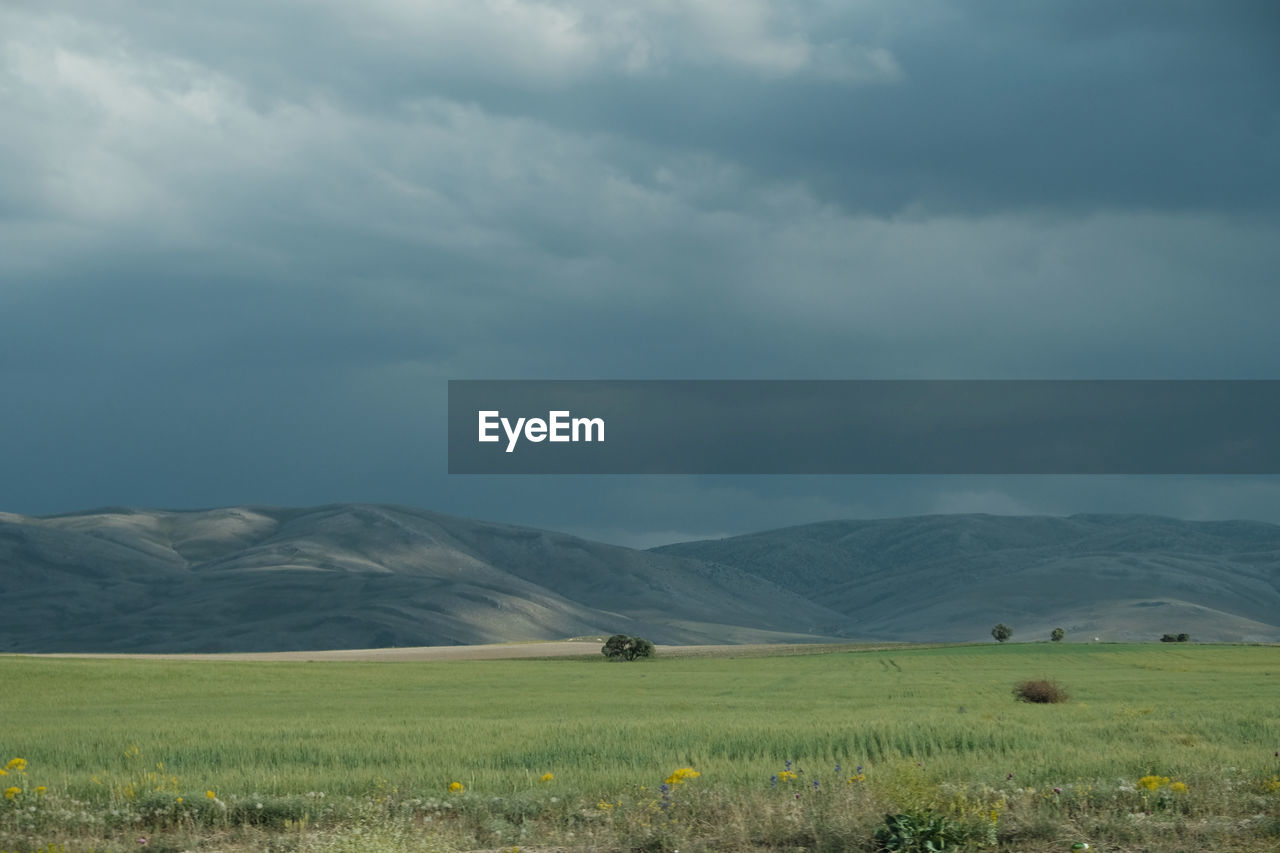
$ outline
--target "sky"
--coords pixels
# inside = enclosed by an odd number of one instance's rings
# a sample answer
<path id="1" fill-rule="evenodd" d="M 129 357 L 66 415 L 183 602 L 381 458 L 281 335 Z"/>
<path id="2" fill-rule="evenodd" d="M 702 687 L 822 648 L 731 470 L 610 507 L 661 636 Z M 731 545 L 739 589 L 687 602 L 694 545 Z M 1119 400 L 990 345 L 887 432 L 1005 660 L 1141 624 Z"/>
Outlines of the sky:
<path id="1" fill-rule="evenodd" d="M 1041 0 L 1014 4 L 967 0 L 847 0 L 841 2 L 510 0 L 225 0 L 168 6 L 125 0 L 0 0 L 0 511 L 42 515 L 107 506 L 182 508 L 382 501 L 644 545 L 838 518 L 953 512 L 1032 513 L 1131 512 L 1280 522 L 1280 477 L 906 477 L 448 476 L 444 451 L 448 379 L 1280 379 L 1280 11 L 1272 0 Z"/>

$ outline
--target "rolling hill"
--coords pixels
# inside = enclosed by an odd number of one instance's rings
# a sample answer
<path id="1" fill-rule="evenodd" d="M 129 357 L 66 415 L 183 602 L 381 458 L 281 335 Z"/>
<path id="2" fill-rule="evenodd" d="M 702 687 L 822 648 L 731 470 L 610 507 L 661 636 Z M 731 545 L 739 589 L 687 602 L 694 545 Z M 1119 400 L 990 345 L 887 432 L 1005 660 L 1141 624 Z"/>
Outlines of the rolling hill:
<path id="1" fill-rule="evenodd" d="M 665 643 L 794 641 L 841 633 L 846 618 L 751 574 L 699 560 L 621 548 L 548 531 L 471 521 L 403 507 L 346 504 L 304 509 L 244 507 L 182 512 L 118 509 L 39 518 L 0 514 L 0 596 L 6 615 L 0 622 L 0 651 L 230 652 L 458 644 L 547 639 L 591 634 L 636 633 Z"/>
<path id="2" fill-rule="evenodd" d="M 105 510 L 46 517 L 0 514 L 0 651 L 95 652 L 244 652 L 438 645 L 541 640 L 619 632 L 640 634 L 660 643 L 732 643 L 819 640 L 985 640 L 997 620 L 1013 626 L 1016 640 L 1045 638 L 1054 626 L 1064 627 L 1070 640 L 1152 640 L 1169 631 L 1208 641 L 1280 641 L 1280 526 L 1249 522 L 1190 522 L 1146 516 L 1085 515 L 1066 518 L 966 515 L 828 522 L 639 551 L 554 532 L 464 519 L 406 507 L 342 504 L 310 508 L 235 507 L 203 511 Z"/>
<path id="3" fill-rule="evenodd" d="M 884 639 L 917 640 L 983 640 L 997 621 L 1013 626 L 1016 639 L 1044 639 L 1054 627 L 1064 627 L 1069 639 L 1152 640 L 1167 632 L 1189 632 L 1197 640 L 1233 642 L 1280 641 L 1280 526 L 1254 522 L 1194 522 L 1140 515 L 1078 515 L 1064 518 L 975 515 L 945 515 L 907 518 L 824 522 L 723 539 L 681 543 L 656 549 L 657 553 L 693 557 L 726 565 L 769 580 L 851 618 L 851 632 Z"/>

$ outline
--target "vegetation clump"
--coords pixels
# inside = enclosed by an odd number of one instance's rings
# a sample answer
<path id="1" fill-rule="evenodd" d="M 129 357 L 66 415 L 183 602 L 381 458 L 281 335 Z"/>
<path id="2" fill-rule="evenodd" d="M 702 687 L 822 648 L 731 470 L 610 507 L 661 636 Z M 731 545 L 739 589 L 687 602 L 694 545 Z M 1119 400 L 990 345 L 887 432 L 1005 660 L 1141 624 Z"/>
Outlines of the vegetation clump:
<path id="1" fill-rule="evenodd" d="M 1011 638 L 1013 634 L 1013 630 L 1008 626 L 1003 623 L 999 623 L 992 629 L 991 634 L 998 642 L 1002 643 Z"/>
<path id="2" fill-rule="evenodd" d="M 1180 642 L 1189 642 L 1190 638 L 1189 634 L 1185 633 L 1171 634 L 1173 633 L 1165 633 L 1161 638 L 1161 642 L 1169 643 Z"/>
<path id="3" fill-rule="evenodd" d="M 956 823 L 943 815 L 932 813 L 910 814 L 912 813 L 886 814 L 884 824 L 875 831 L 874 838 L 878 850 L 896 853 L 929 853 L 956 848 L 964 839 L 964 834 Z"/>
<path id="4" fill-rule="evenodd" d="M 1028 680 L 1021 682 L 1014 687 L 1013 692 L 1017 699 L 1024 702 L 1042 704 L 1051 704 L 1064 702 L 1069 698 L 1069 694 L 1055 681 L 1040 679 L 1038 680 Z"/>
<path id="5" fill-rule="evenodd" d="M 615 634 L 609 638 L 601 648 L 601 652 L 610 660 L 616 660 L 633 661 L 640 658 L 653 657 L 655 649 L 653 643 L 641 637 L 632 637 L 620 634 Z"/>
<path id="6" fill-rule="evenodd" d="M 1065 632 L 1063 628 L 1059 627 L 1052 630 L 1050 637 L 1051 641 L 1056 642 L 1062 641 L 1065 636 Z"/>

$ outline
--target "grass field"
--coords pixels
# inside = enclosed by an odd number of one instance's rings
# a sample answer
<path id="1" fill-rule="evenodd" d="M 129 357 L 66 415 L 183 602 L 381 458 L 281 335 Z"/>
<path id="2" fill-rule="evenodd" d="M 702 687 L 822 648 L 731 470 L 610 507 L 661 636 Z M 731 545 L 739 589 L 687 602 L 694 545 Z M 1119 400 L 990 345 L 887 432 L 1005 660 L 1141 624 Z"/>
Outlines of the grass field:
<path id="1" fill-rule="evenodd" d="M 590 658 L 419 663 L 197 662 L 0 658 L 0 761 L 22 757 L 26 768 L 0 779 L 23 791 L 0 803 L 0 849 L 126 849 L 143 832 L 150 848 L 339 849 L 352 837 L 366 839 L 349 849 L 450 849 L 558 846 L 621 849 L 876 849 L 873 833 L 888 811 L 949 818 L 960 842 L 973 848 L 1068 850 L 1073 839 L 1089 841 L 1095 850 L 1280 849 L 1280 649 L 1271 647 L 1154 646 L 1014 644 L 744 657 L 673 657 L 629 664 Z M 1013 683 L 1040 676 L 1058 680 L 1072 695 L 1063 705 L 1029 705 L 1013 700 Z M 659 786 L 680 766 L 699 771 L 663 795 Z"/>

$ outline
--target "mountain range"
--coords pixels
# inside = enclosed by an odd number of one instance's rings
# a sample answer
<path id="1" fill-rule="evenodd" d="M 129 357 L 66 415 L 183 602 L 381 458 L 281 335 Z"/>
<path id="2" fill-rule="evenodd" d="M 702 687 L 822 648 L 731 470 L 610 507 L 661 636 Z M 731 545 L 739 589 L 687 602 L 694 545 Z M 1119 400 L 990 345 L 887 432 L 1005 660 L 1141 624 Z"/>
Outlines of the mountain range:
<path id="1" fill-rule="evenodd" d="M 230 652 L 466 644 L 628 633 L 663 643 L 728 643 L 850 640 L 987 641 L 996 621 L 1013 626 L 1015 640 L 1046 639 L 1051 628 L 1064 627 L 1068 640 L 1151 641 L 1166 633 L 1189 633 L 1195 641 L 1280 642 L 1280 526 L 1256 522 L 1193 522 L 1139 515 L 1032 516 L 949 515 L 826 522 L 639 551 L 539 529 L 464 519 L 396 505 L 340 504 L 309 508 L 236 507 L 197 511 L 111 509 L 44 517 L 0 513 L 0 652 Z"/>

